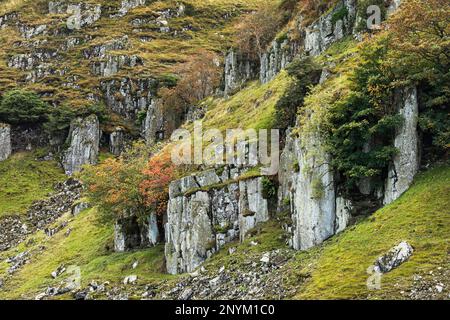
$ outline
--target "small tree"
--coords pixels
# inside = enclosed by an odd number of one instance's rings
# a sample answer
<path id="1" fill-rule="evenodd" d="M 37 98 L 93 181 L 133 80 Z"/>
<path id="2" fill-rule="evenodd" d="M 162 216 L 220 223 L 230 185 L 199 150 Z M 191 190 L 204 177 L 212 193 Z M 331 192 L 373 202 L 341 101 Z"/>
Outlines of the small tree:
<path id="1" fill-rule="evenodd" d="M 178 67 L 175 71 L 179 79 L 175 87 L 170 88 L 164 87 L 159 90 L 159 96 L 161 97 L 165 111 L 170 113 L 179 115 L 179 120 L 186 111 L 186 108 L 195 104 L 213 93 L 215 88 L 220 84 L 220 78 L 221 74 L 217 55 L 211 52 L 204 50 L 200 50 L 197 54 L 192 56 L 183 64 Z"/>
<path id="2" fill-rule="evenodd" d="M 424 135 L 423 155 L 431 160 L 447 155 L 450 144 L 450 121 L 448 115 L 448 107 L 450 100 L 450 2 L 446 0 L 410 0 L 402 3 L 401 8 L 391 19 L 389 27 L 392 38 L 391 45 L 391 67 L 401 82 L 411 82 L 419 85 L 419 94 L 421 111 L 419 121 L 420 126 Z"/>
<path id="3" fill-rule="evenodd" d="M 95 166 L 85 166 L 83 171 L 80 174 L 80 179 L 86 186 L 88 191 L 87 195 L 93 204 L 98 205 L 100 213 L 105 220 L 109 221 L 117 219 L 131 213 L 141 216 L 146 215 L 148 210 L 144 197 L 140 190 L 139 186 L 144 179 L 143 171 L 152 152 L 142 143 L 136 143 L 119 158 L 110 158 Z"/>
<path id="4" fill-rule="evenodd" d="M 237 27 L 237 45 L 241 53 L 246 55 L 253 60 L 259 60 L 264 52 L 266 48 L 276 35 L 279 28 L 282 22 L 282 15 L 276 4 L 266 4 L 256 11 L 246 16 Z"/>

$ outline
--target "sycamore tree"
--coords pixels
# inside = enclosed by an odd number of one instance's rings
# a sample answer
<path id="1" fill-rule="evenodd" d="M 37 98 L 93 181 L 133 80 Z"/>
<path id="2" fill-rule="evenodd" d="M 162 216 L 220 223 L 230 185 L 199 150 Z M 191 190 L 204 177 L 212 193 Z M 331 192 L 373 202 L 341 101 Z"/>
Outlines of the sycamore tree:
<path id="1" fill-rule="evenodd" d="M 144 177 L 143 181 L 139 185 L 140 192 L 143 196 L 145 205 L 153 210 L 157 215 L 161 216 L 166 212 L 169 195 L 169 183 L 174 180 L 176 176 L 176 171 L 174 165 L 171 161 L 170 153 L 162 153 L 151 158 L 146 165 L 143 171 Z"/>
<path id="2" fill-rule="evenodd" d="M 174 177 L 174 170 L 169 158 L 156 154 L 142 143 L 138 142 L 119 157 L 107 159 L 95 166 L 85 166 L 79 177 L 87 188 L 87 196 L 93 204 L 97 205 L 104 220 L 109 221 L 132 215 L 144 218 L 152 211 L 158 214 L 163 214 L 167 202 L 168 186 L 170 182 Z"/>
<path id="3" fill-rule="evenodd" d="M 389 21 L 389 29 L 391 36 L 391 51 L 390 64 L 396 75 L 397 81 L 415 84 L 419 85 L 421 114 L 419 120 L 420 126 L 425 136 L 431 139 L 430 145 L 425 147 L 425 155 L 432 154 L 439 156 L 447 154 L 450 146 L 450 124 L 448 107 L 450 99 L 450 2 L 446 0 L 408 0 L 402 3 L 401 8 Z"/>

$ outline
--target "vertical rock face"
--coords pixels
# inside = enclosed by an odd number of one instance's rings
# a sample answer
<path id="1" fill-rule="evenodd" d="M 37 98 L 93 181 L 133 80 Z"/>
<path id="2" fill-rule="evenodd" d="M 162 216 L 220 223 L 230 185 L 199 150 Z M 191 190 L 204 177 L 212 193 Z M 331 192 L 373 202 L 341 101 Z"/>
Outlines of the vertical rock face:
<path id="1" fill-rule="evenodd" d="M 305 42 L 305 51 L 311 55 L 315 56 L 320 54 L 332 44 L 347 35 L 352 34 L 356 15 L 356 0 L 342 0 L 330 13 L 322 16 L 314 23 L 306 29 Z"/>
<path id="2" fill-rule="evenodd" d="M 124 151 L 125 147 L 125 136 L 124 129 L 121 127 L 117 127 L 110 135 L 110 140 L 109 145 L 110 149 L 110 153 L 116 156 L 118 156 Z"/>
<path id="3" fill-rule="evenodd" d="M 156 93 L 157 81 L 151 78 L 135 79 L 131 79 L 125 76 L 124 78 L 107 80 L 101 82 L 101 87 L 107 106 L 113 111 L 121 115 L 130 120 L 136 120 L 137 114 L 141 111 L 146 111 L 151 104 Z"/>
<path id="4" fill-rule="evenodd" d="M 410 186 L 419 168 L 420 159 L 419 144 L 419 139 L 417 130 L 419 107 L 418 105 L 417 88 L 408 88 L 403 91 L 401 99 L 401 104 L 399 112 L 404 118 L 404 123 L 398 131 L 393 145 L 398 149 L 398 153 L 393 160 L 393 162 L 390 166 L 385 187 L 385 191 L 384 204 L 386 205 L 391 203 L 400 197 Z"/>
<path id="5" fill-rule="evenodd" d="M 309 148 L 300 146 L 300 140 L 291 136 L 288 131 L 288 136 L 285 148 L 280 156 L 280 164 L 279 179 L 280 183 L 278 199 L 279 203 L 279 210 L 283 210 L 286 202 L 289 202 L 292 225 L 286 228 L 291 235 L 289 243 L 292 247 L 298 250 L 306 250 L 321 243 L 330 237 L 346 228 L 350 219 L 351 203 L 343 198 L 337 197 L 335 189 L 334 173 L 329 164 L 328 155 L 322 152 L 308 149 L 321 144 L 319 140 L 312 141 L 308 144 Z"/>
<path id="6" fill-rule="evenodd" d="M 248 80 L 255 78 L 257 73 L 255 64 L 250 61 L 239 54 L 234 50 L 230 50 L 227 54 L 225 58 L 224 90 L 225 97 L 232 95 L 236 91 Z"/>
<path id="7" fill-rule="evenodd" d="M 298 44 L 287 39 L 281 42 L 277 40 L 273 41 L 267 51 L 261 58 L 260 63 L 260 79 L 261 83 L 266 83 L 273 79 L 276 75 L 290 63 L 298 52 Z"/>
<path id="8" fill-rule="evenodd" d="M 151 101 L 151 102 L 147 110 L 145 119 L 143 123 L 142 133 L 147 145 L 151 145 L 158 141 L 163 140 L 165 135 L 164 124 L 164 120 L 163 111 L 161 107 L 158 103 L 156 99 Z"/>
<path id="9" fill-rule="evenodd" d="M 301 250 L 305 250 L 317 245 L 335 234 L 336 210 L 336 199 L 333 172 L 328 165 L 328 156 L 324 154 L 316 157 L 308 155 L 308 151 L 297 145 L 296 151 L 300 172 L 294 177 L 292 187 L 292 205 L 293 234 L 292 243 L 294 249 Z"/>
<path id="10" fill-rule="evenodd" d="M 4 161 L 4 160 L 8 159 L 12 152 L 11 141 L 11 130 L 10 126 L 6 124 L 0 123 L 0 161 Z"/>
<path id="11" fill-rule="evenodd" d="M 69 135 L 70 142 L 70 146 L 63 155 L 63 164 L 66 174 L 70 175 L 81 170 L 83 165 L 88 164 L 95 164 L 97 160 L 99 148 L 100 133 L 99 122 L 95 115 L 92 115 L 84 119 L 78 118 L 72 122 Z"/>
<path id="12" fill-rule="evenodd" d="M 166 229 L 166 241 L 165 254 L 168 273 L 175 274 L 192 271 L 214 253 L 222 248 L 225 244 L 238 238 L 244 240 L 247 233 L 259 223 L 269 220 L 268 203 L 263 197 L 262 177 L 238 182 L 230 180 L 235 174 L 235 170 L 227 167 L 220 175 L 213 170 L 206 171 L 194 176 L 189 176 L 174 182 L 170 186 L 170 198 L 168 206 Z M 224 186 L 214 187 L 222 183 Z"/>

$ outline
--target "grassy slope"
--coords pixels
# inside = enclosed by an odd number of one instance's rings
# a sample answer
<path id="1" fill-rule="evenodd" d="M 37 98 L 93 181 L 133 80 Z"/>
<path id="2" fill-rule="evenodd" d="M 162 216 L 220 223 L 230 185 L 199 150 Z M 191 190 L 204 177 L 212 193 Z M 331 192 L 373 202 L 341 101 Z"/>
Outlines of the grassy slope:
<path id="1" fill-rule="evenodd" d="M 9 159 L 0 163 L 0 217 L 10 214 L 23 214 L 31 203 L 36 200 L 44 198 L 49 193 L 53 191 L 54 184 L 59 181 L 63 181 L 65 177 L 62 169 L 60 169 L 54 161 L 35 161 L 32 153 L 19 153 L 14 155 Z"/>
<path id="2" fill-rule="evenodd" d="M 70 37 L 88 35 L 93 36 L 92 40 L 77 46 L 65 52 L 60 50 L 61 61 L 51 61 L 58 69 L 65 68 L 67 71 L 65 76 L 54 75 L 40 79 L 35 83 L 24 84 L 19 81 L 25 72 L 7 67 L 7 60 L 11 55 L 28 52 L 25 48 L 12 45 L 20 41 L 27 43 L 37 40 L 48 40 L 45 45 L 45 49 L 59 49 L 69 36 L 53 36 L 39 35 L 28 41 L 24 40 L 14 27 L 7 27 L 0 33 L 0 93 L 19 85 L 43 93 L 53 93 L 52 100 L 69 103 L 72 107 L 81 106 L 87 103 L 85 96 L 88 92 L 98 93 L 96 89 L 103 78 L 92 75 L 90 65 L 92 61 L 81 58 L 83 50 L 98 44 L 127 35 L 131 44 L 130 48 L 114 53 L 121 54 L 137 54 L 145 60 L 144 66 L 132 68 L 124 68 L 111 78 L 127 77 L 159 77 L 171 72 L 177 64 L 185 61 L 187 57 L 203 48 L 221 53 L 232 44 L 234 25 L 239 15 L 255 8 L 265 1 L 261 0 L 211 0 L 207 1 L 193 0 L 182 1 L 188 7 L 192 6 L 193 10 L 184 16 L 170 19 L 169 24 L 172 29 L 180 31 L 185 26 L 190 25 L 195 29 L 179 33 L 175 36 L 159 32 L 154 28 L 143 27 L 140 32 L 130 23 L 137 18 L 151 18 L 157 11 L 178 8 L 179 3 L 174 0 L 160 1 L 148 0 L 146 5 L 132 9 L 122 18 L 109 18 L 108 8 L 112 8 L 111 13 L 116 12 L 120 6 L 120 1 L 91 1 L 84 1 L 103 5 L 104 12 L 101 18 L 93 25 L 71 33 Z M 20 20 L 29 25 L 47 24 L 52 31 L 64 27 L 67 15 L 48 15 L 48 0 L 7 0 L 0 8 L 0 14 L 15 11 L 20 12 Z M 58 89 L 72 76 L 76 77 L 81 89 L 66 88 L 62 91 Z M 139 41 L 142 36 L 149 37 L 153 41 L 145 42 Z"/>
<path id="3" fill-rule="evenodd" d="M 0 254 L 0 261 L 4 261 L 8 257 L 13 256 L 20 252 L 27 250 L 33 253 L 32 260 L 10 279 L 6 278 L 7 266 L 5 262 L 0 263 L 0 277 L 7 279 L 4 289 L 0 293 L 0 299 L 34 298 L 37 294 L 43 291 L 49 286 L 58 286 L 65 276 L 55 280 L 50 275 L 59 265 L 74 266 L 80 267 L 82 287 L 86 287 L 92 280 L 105 281 L 120 284 L 125 277 L 132 274 L 138 275 L 139 281 L 147 283 L 157 282 L 173 277 L 162 273 L 164 263 L 163 245 L 151 249 L 127 253 L 112 253 L 109 248 L 111 248 L 113 231 L 112 226 L 99 223 L 95 209 L 91 209 L 83 212 L 70 222 L 71 234 L 66 238 L 64 229 L 52 238 L 48 238 L 41 232 L 31 237 L 35 242 L 29 246 L 22 244 L 17 248 Z M 138 267 L 132 271 L 132 264 L 136 261 L 140 262 Z M 38 250 L 42 244 L 48 249 L 42 251 Z M 59 221 L 71 218 L 66 216 Z"/>
<path id="4" fill-rule="evenodd" d="M 326 242 L 320 247 L 304 252 L 293 252 L 294 257 L 285 267 L 286 278 L 285 285 L 296 289 L 298 293 L 294 298 L 301 299 L 353 299 L 370 297 L 375 299 L 380 298 L 401 298 L 400 291 L 409 289 L 414 274 L 424 274 L 439 267 L 448 265 L 450 225 L 450 201 L 448 197 L 450 186 L 450 167 L 438 167 L 420 175 L 411 189 L 396 202 L 381 210 L 371 217 L 365 218 L 343 233 Z M 82 273 L 82 283 L 85 287 L 91 280 L 108 281 L 120 285 L 124 277 L 131 274 L 137 274 L 139 285 L 152 284 L 165 286 L 178 277 L 164 274 L 164 258 L 162 245 L 152 249 L 126 253 L 111 253 L 108 249 L 112 244 L 112 226 L 99 224 L 94 209 L 83 212 L 68 225 L 73 230 L 69 237 L 65 237 L 62 231 L 49 240 L 41 233 L 33 236 L 35 243 L 29 247 L 24 244 L 0 255 L 0 261 L 25 250 L 38 253 L 33 255 L 32 261 L 6 282 L 3 291 L 0 291 L 0 299 L 11 298 L 32 298 L 48 286 L 58 285 L 61 280 L 52 280 L 50 275 L 61 263 L 80 266 Z M 276 222 L 270 222 L 264 226 L 256 236 L 242 244 L 232 243 L 204 264 L 208 271 L 215 272 L 222 266 L 227 267 L 242 263 L 250 257 L 258 257 L 265 252 L 280 248 L 287 249 L 283 237 L 283 232 Z M 366 290 L 367 269 L 377 257 L 403 240 L 407 240 L 416 249 L 410 260 L 383 277 L 381 291 Z M 3 261 L 0 265 L 0 278 L 5 276 L 7 267 Z M 230 256 L 227 249 L 232 246 L 237 247 L 237 252 Z M 130 268 L 135 259 L 140 262 L 136 271 Z M 45 245 L 47 249 L 40 253 L 38 249 L 39 245 Z M 256 241 L 261 244 L 253 247 L 249 241 Z M 61 220 L 69 219 L 66 215 Z"/>

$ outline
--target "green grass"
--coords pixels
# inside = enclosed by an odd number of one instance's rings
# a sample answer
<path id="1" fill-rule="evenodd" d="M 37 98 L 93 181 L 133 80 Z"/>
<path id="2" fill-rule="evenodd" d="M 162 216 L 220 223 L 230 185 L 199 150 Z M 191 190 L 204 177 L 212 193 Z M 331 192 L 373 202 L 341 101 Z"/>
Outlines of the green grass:
<path id="1" fill-rule="evenodd" d="M 315 267 L 311 273 L 311 278 L 305 287 L 301 289 L 296 298 L 303 299 L 356 299 L 370 297 L 374 299 L 386 299 L 401 298 L 400 291 L 407 289 L 412 283 L 414 274 L 423 274 L 440 267 L 449 265 L 450 235 L 450 168 L 445 166 L 435 168 L 418 176 L 413 186 L 400 199 L 327 242 L 322 248 L 313 250 L 320 253 L 318 258 L 314 262 Z M 398 268 L 383 276 L 380 291 L 369 291 L 366 286 L 366 282 L 369 276 L 366 272 L 368 267 L 373 264 L 376 258 L 386 252 L 401 241 L 407 241 L 413 246 L 415 251 L 410 259 Z"/>
<path id="2" fill-rule="evenodd" d="M 285 91 L 289 84 L 290 78 L 284 70 L 280 74 L 268 83 L 262 84 L 258 81 L 253 81 L 240 91 L 228 99 L 221 98 L 211 99 L 204 102 L 208 104 L 208 111 L 203 121 L 203 125 L 204 129 L 220 129 L 223 133 L 227 129 L 232 129 L 236 128 L 247 129 L 251 128 L 256 129 L 271 129 L 274 116 L 276 103 Z"/>
<path id="3" fill-rule="evenodd" d="M 23 214 L 33 201 L 45 198 L 48 193 L 52 192 L 56 182 L 65 180 L 65 176 L 62 169 L 60 169 L 55 161 L 36 161 L 31 153 L 17 153 L 7 160 L 0 163 L 0 217 L 12 214 Z"/>

